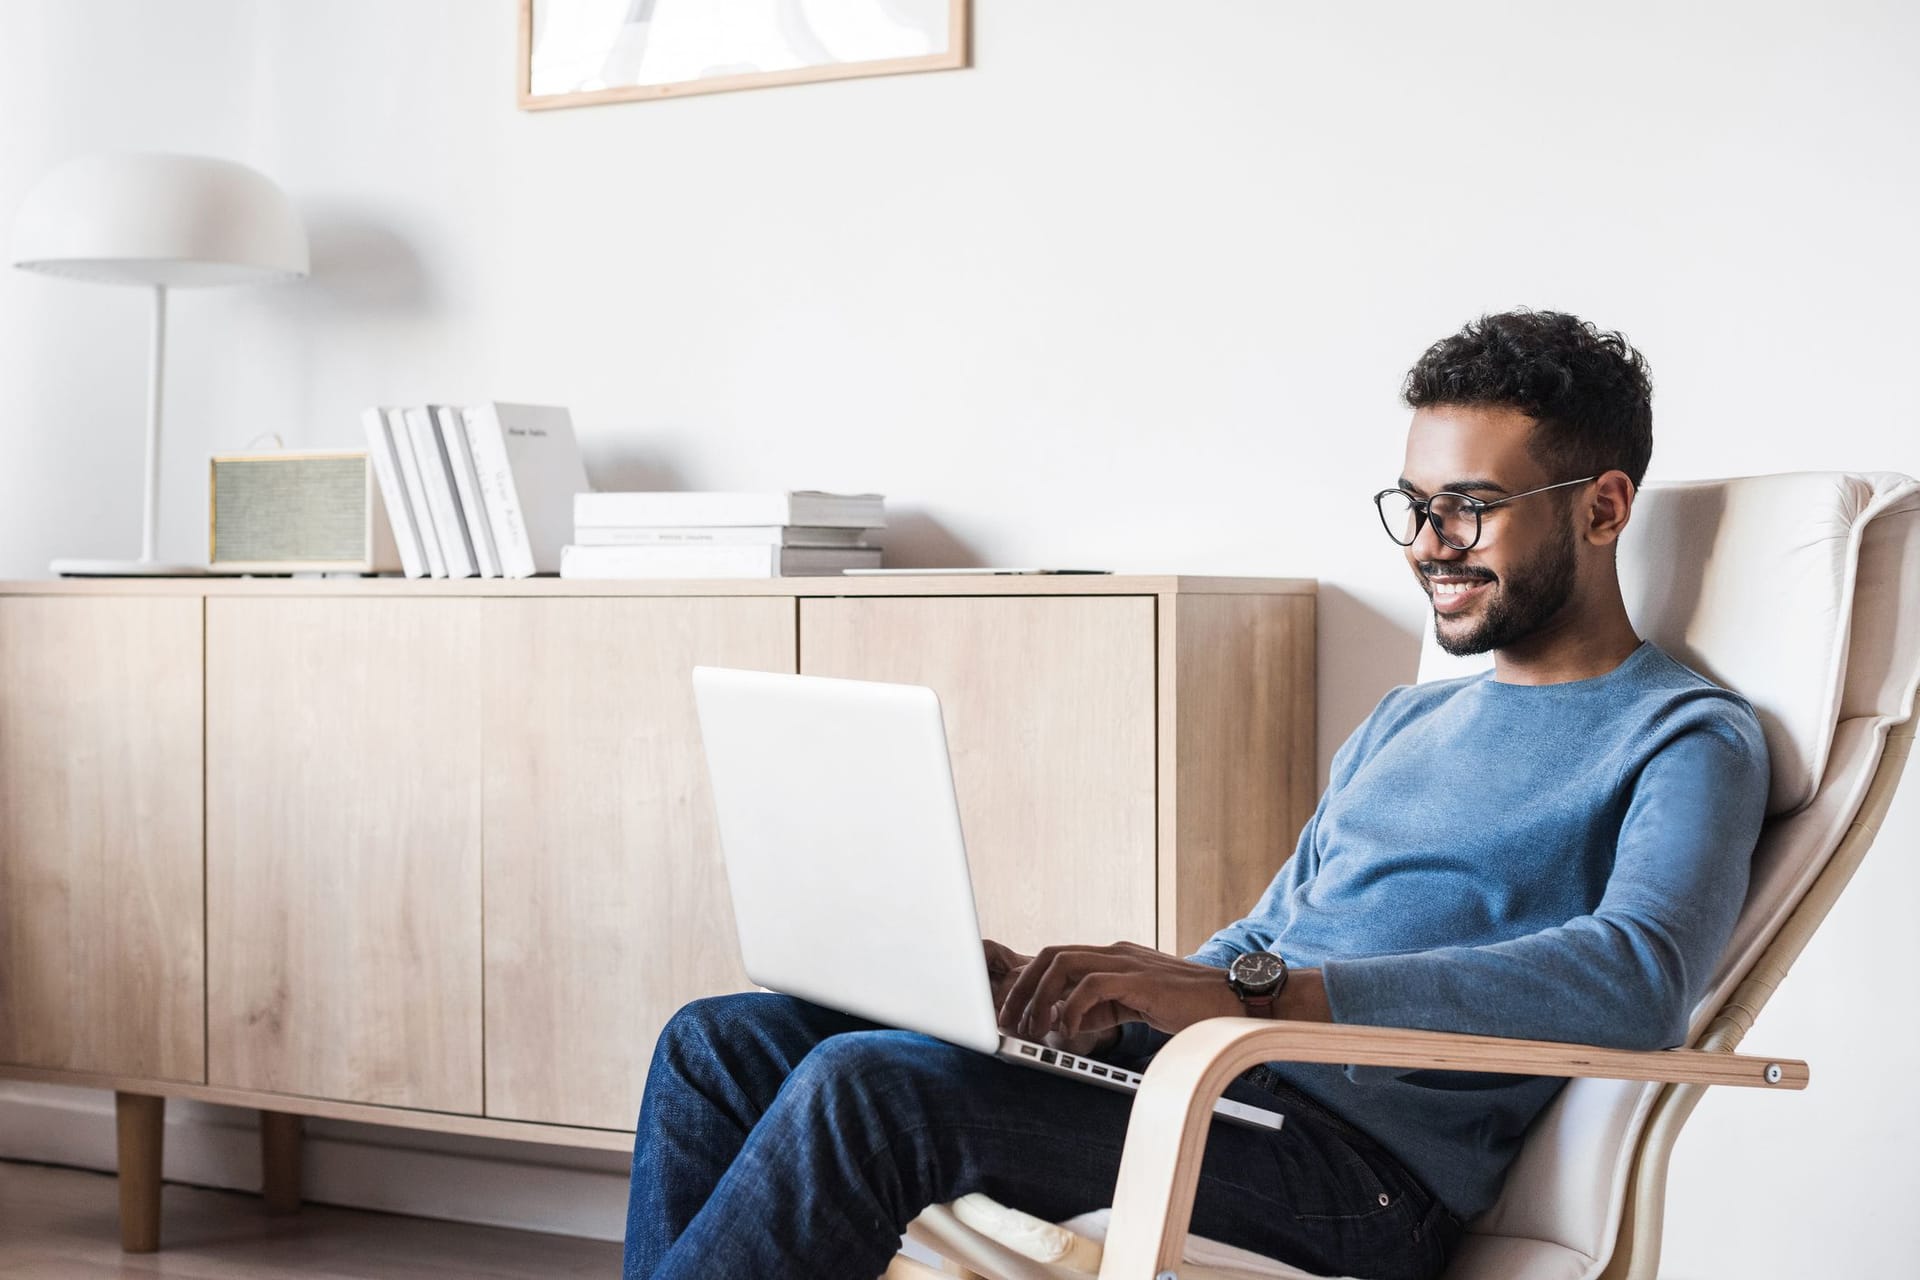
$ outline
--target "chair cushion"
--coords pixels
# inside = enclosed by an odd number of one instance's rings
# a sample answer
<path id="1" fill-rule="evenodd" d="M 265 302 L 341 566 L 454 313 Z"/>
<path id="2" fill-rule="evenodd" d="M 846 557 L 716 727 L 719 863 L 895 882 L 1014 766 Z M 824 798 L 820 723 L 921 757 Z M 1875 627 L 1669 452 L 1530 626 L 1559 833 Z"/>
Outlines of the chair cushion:
<path id="1" fill-rule="evenodd" d="M 1201 1237 L 1190 1236 L 1183 1252 L 1183 1264 L 1179 1272 L 1181 1280 L 1353 1280 L 1348 1277 L 1327 1278 L 1252 1252 Z M 1065 1225 L 1091 1240 L 1104 1243 L 1111 1217 L 1111 1209 L 1102 1209 L 1070 1219 Z"/>
<path id="2" fill-rule="evenodd" d="M 974 1194 L 944 1206 L 931 1206 L 909 1225 L 908 1235 L 937 1253 L 995 1280 L 1083 1280 L 1098 1273 L 1111 1210 L 1102 1208 L 1053 1226 L 1004 1207 L 984 1195 Z M 1322 1277 L 1257 1254 L 1198 1237 L 1189 1237 L 1180 1274 L 1181 1280 L 1353 1280 L 1348 1277 Z"/>
<path id="3" fill-rule="evenodd" d="M 1772 758 L 1771 814 L 1792 812 L 1809 802 L 1822 776 L 1844 692 L 1859 543 L 1870 520 L 1884 508 L 1913 496 L 1914 481 L 1892 474 L 1799 473 L 1647 486 L 1638 496 L 1631 525 L 1621 541 L 1619 564 L 1623 596 L 1636 629 L 1689 667 L 1748 698 L 1759 716 Z M 1492 657 L 1452 658 L 1433 643 L 1430 618 L 1419 678 L 1425 680 L 1486 669 Z"/>
<path id="4" fill-rule="evenodd" d="M 1582 1255 L 1606 1256 L 1623 1206 L 1634 1157 L 1634 1139 L 1663 1089 L 1657 1084 L 1597 1079 L 1573 1079 L 1537 1117 L 1494 1205 L 1469 1225 L 1470 1236 L 1545 1241 Z"/>
<path id="5" fill-rule="evenodd" d="M 1073 1218 L 1056 1228 L 1005 1208 L 983 1195 L 970 1195 L 949 1206 L 932 1206 L 909 1226 L 909 1236 L 941 1255 L 997 1280 L 1083 1280 L 1097 1273 L 1112 1211 L 1105 1208 Z M 1595 1260 L 1550 1242 L 1502 1237 L 1466 1238 L 1446 1275 L 1477 1280 L 1582 1280 L 1599 1269 Z M 1323 1277 L 1251 1252 L 1200 1237 L 1189 1237 L 1179 1272 L 1180 1280 L 1355 1280 L 1350 1277 Z M 1036 1244 L 1035 1227 L 1048 1227 L 1044 1243 Z"/>

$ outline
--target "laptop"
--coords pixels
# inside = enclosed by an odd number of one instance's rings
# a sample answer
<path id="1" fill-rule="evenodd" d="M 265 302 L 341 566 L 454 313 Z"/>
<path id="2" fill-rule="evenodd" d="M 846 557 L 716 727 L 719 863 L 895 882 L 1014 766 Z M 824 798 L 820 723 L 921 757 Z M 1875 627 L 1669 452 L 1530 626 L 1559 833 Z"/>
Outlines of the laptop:
<path id="1" fill-rule="evenodd" d="M 1001 1034 L 997 1026 L 938 698 L 923 686 L 696 667 L 693 684 L 745 973 L 755 984 L 887 1026 L 915 1031 L 1026 1066 L 1112 1089 L 1134 1092 L 1143 1077 L 1112 1065 Z M 1250 1127 L 1278 1130 L 1282 1114 L 1221 1098 L 1215 1114 Z"/>

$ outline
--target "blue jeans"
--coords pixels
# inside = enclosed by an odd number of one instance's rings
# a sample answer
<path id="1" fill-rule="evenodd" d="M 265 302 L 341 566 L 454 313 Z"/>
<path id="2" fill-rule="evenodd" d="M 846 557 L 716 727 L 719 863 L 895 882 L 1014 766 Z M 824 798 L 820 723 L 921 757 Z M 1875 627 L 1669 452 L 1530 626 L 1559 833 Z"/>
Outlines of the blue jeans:
<path id="1" fill-rule="evenodd" d="M 658 1040 L 638 1121 L 625 1246 L 626 1280 L 718 1280 L 725 1277 L 873 1280 L 885 1270 L 907 1223 L 926 1207 L 975 1191 L 1052 1221 L 1110 1205 L 1132 1100 L 1126 1095 L 1021 1067 L 911 1032 L 891 1030 L 789 997 L 756 993 L 697 1000 L 676 1014 Z M 1283 1110 L 1288 1118 L 1278 1134 L 1215 1121 L 1209 1130 L 1192 1231 L 1326 1274 L 1419 1280 L 1439 1275 L 1460 1226 L 1408 1172 L 1364 1135 L 1258 1070 L 1229 1087 L 1227 1097 Z"/>

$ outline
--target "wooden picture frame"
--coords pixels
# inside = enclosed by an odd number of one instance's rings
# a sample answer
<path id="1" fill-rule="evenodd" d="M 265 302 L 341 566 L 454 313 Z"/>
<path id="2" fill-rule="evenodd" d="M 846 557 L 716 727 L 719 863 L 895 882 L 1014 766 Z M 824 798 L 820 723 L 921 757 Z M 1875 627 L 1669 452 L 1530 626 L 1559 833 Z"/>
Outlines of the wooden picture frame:
<path id="1" fill-rule="evenodd" d="M 671 14 L 687 14 L 705 0 L 625 0 L 629 18 L 608 17 L 621 0 L 518 0 L 519 35 L 516 68 L 519 107 L 525 111 L 677 97 L 761 87 L 967 67 L 970 59 L 970 0 L 945 0 L 944 30 L 940 30 L 939 15 L 925 29 L 933 45 L 944 35 L 944 46 L 927 53 L 839 60 L 823 40 L 814 39 L 811 54 L 817 61 L 772 69 L 677 76 L 670 70 L 634 68 L 635 81 L 588 88 L 576 87 L 586 78 L 576 74 L 582 58 L 541 70 L 542 83 L 536 87 L 536 3 L 544 10 L 571 10 L 570 49 L 603 57 L 602 67 L 620 57 L 636 62 L 644 54 L 659 5 L 685 5 Z M 790 32 L 775 32 L 769 22 L 768 36 L 787 42 L 781 54 L 803 59 L 810 53 L 796 48 Z M 889 0 L 811 0 L 815 4 L 841 4 L 869 9 L 887 4 Z M 783 0 L 788 18 L 805 22 L 804 0 Z M 739 62 L 750 63 L 753 50 L 742 50 Z M 935 11 L 941 0 L 916 0 Z M 633 22 L 631 15 L 644 10 L 645 22 Z M 600 31 L 608 37 L 602 44 L 596 41 Z M 902 27 L 901 43 L 911 43 Z"/>

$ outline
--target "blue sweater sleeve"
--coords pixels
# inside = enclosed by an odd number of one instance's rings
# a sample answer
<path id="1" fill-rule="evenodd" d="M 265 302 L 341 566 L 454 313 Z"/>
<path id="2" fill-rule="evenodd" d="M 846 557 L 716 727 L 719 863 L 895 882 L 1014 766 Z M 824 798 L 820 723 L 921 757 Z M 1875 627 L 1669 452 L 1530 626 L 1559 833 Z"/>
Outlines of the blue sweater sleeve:
<path id="1" fill-rule="evenodd" d="M 1688 726 L 1645 760 L 1632 787 L 1605 893 L 1592 913 L 1532 934 L 1488 945 L 1326 961 L 1323 976 L 1334 1021 L 1645 1049 L 1683 1043 L 1692 1007 L 1705 991 L 1745 898 L 1750 859 L 1763 815 L 1768 783 L 1767 756 L 1756 723 L 1719 720 Z"/>

